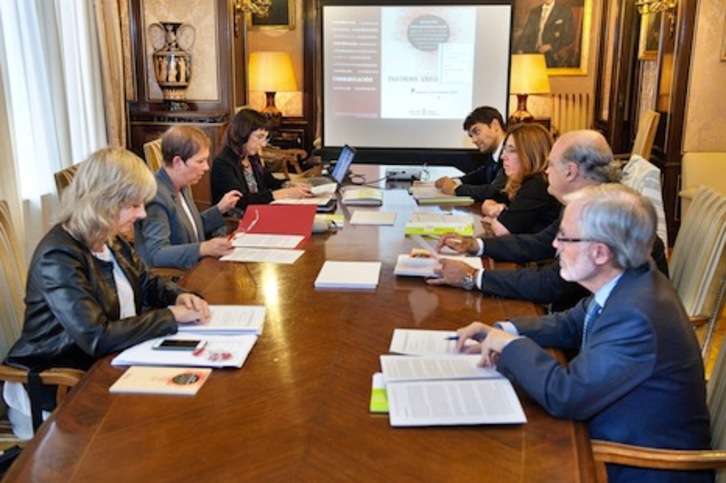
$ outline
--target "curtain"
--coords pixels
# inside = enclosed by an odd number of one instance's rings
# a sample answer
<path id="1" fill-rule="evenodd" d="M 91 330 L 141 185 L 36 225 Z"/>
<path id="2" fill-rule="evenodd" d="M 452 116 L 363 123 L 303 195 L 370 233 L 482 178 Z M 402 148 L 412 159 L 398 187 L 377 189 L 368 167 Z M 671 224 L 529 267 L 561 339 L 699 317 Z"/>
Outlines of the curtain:
<path id="1" fill-rule="evenodd" d="M 129 97 L 125 90 L 124 79 L 128 79 L 128 71 L 130 67 L 130 59 L 124 58 L 124 51 L 131 52 L 128 48 L 124 50 L 124 44 L 128 45 L 128 12 L 128 0 L 95 0 L 95 24 L 98 32 L 103 86 L 103 93 L 106 116 L 106 127 L 109 145 L 119 147 L 126 147 L 126 127 L 125 104 L 126 97 L 133 98 L 133 92 Z"/>
<path id="2" fill-rule="evenodd" d="M 0 73 L 2 78 L 0 100 L 0 169 L 2 176 L 0 197 L 8 201 L 15 226 L 24 242 L 26 259 L 52 223 L 58 205 L 52 173 L 81 161 L 92 152 L 107 144 L 98 41 L 91 3 L 84 1 L 47 0 L 1 0 L 0 6 Z"/>

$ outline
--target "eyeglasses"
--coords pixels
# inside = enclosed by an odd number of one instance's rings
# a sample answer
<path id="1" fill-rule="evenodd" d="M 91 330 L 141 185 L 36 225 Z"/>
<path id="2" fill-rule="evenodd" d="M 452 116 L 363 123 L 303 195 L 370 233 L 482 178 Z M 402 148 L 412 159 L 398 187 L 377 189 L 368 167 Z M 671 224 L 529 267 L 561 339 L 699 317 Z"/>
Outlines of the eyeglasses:
<path id="1" fill-rule="evenodd" d="M 516 154 L 517 152 L 517 151 L 516 147 L 512 146 L 505 146 L 503 149 L 503 151 L 509 154 Z"/>
<path id="2" fill-rule="evenodd" d="M 598 242 L 597 240 L 589 238 L 572 238 L 560 236 L 557 236 L 555 239 L 556 242 L 561 243 L 570 243 L 591 242 Z"/>

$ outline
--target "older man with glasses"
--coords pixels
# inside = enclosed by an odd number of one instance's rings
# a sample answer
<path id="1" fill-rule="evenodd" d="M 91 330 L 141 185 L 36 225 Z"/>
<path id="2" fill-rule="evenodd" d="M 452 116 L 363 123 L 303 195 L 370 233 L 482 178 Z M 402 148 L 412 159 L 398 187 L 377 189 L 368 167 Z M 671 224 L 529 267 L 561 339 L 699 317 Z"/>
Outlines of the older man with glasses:
<path id="1" fill-rule="evenodd" d="M 514 381 L 554 416 L 587 422 L 591 438 L 667 449 L 705 449 L 709 447 L 709 414 L 706 406 L 704 372 L 698 343 L 683 307 L 670 281 L 656 269 L 649 255 L 655 237 L 656 216 L 653 204 L 629 188 L 615 183 L 585 188 L 569 197 L 554 245 L 558 253 L 562 279 L 580 284 L 593 294 L 568 311 L 547 316 L 516 319 L 490 326 L 477 322 L 458 330 L 458 349 L 465 350 L 467 339 L 483 340 L 469 351 L 482 352 L 481 365 L 496 365 L 499 371 Z M 713 480 L 713 472 L 674 472 L 649 470 L 608 464 L 609 481 L 697 482 Z M 576 355 L 565 368 L 545 348 L 556 348 Z"/>

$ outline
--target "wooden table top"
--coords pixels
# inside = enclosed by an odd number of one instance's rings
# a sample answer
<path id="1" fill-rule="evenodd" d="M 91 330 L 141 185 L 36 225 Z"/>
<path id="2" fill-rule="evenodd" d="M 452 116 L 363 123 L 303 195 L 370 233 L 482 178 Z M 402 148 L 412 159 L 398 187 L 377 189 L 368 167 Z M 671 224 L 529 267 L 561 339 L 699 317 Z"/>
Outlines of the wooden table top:
<path id="1" fill-rule="evenodd" d="M 58 408 L 14 464 L 4 481 L 161 481 L 424 481 L 571 482 L 592 480 L 594 473 L 585 425 L 552 418 L 532 400 L 519 391 L 528 421 L 525 425 L 422 428 L 390 428 L 387 415 L 372 415 L 368 410 L 372 374 L 380 370 L 379 355 L 386 353 L 394 328 L 455 329 L 474 320 L 490 322 L 513 316 L 536 314 L 537 310 L 531 303 L 491 298 L 453 288 L 428 286 L 420 279 L 397 278 L 392 274 L 397 256 L 415 247 L 402 233 L 411 210 L 440 210 L 435 207 L 417 208 L 404 189 L 387 190 L 383 210 L 399 212 L 394 226 L 347 226 L 335 234 L 315 235 L 305 246 L 306 253 L 292 266 L 261 263 L 229 263 L 205 258 L 189 275 L 185 286 L 204 295 L 211 304 L 263 304 L 268 308 L 264 331 L 241 370 L 216 370 L 195 397 L 110 394 L 108 388 L 124 371 L 110 366 L 110 356 L 98 362 Z M 313 283 L 324 260 L 383 261 L 379 286 L 373 291 L 348 292 L 315 290 Z"/>

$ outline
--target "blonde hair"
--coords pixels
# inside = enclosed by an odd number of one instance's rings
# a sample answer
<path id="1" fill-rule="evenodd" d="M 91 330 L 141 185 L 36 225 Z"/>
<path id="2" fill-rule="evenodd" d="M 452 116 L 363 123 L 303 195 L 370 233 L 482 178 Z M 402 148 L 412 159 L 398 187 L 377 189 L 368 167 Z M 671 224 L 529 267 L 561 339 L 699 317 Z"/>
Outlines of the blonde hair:
<path id="1" fill-rule="evenodd" d="M 142 160 L 130 151 L 122 148 L 103 148 L 93 153 L 82 163 L 68 188 L 63 192 L 59 220 L 67 231 L 90 248 L 92 248 L 116 235 L 115 226 L 119 219 L 120 211 L 124 208 L 149 201 L 156 194 L 156 182 L 151 172 Z"/>
<path id="2" fill-rule="evenodd" d="M 533 123 L 513 125 L 508 132 L 505 142 L 510 138 L 514 139 L 518 157 L 522 166 L 520 173 L 508 178 L 504 190 L 509 200 L 514 199 L 525 180 L 538 175 L 544 177 L 547 164 L 547 158 L 552 147 L 553 143 L 552 137 L 542 125 Z"/>

